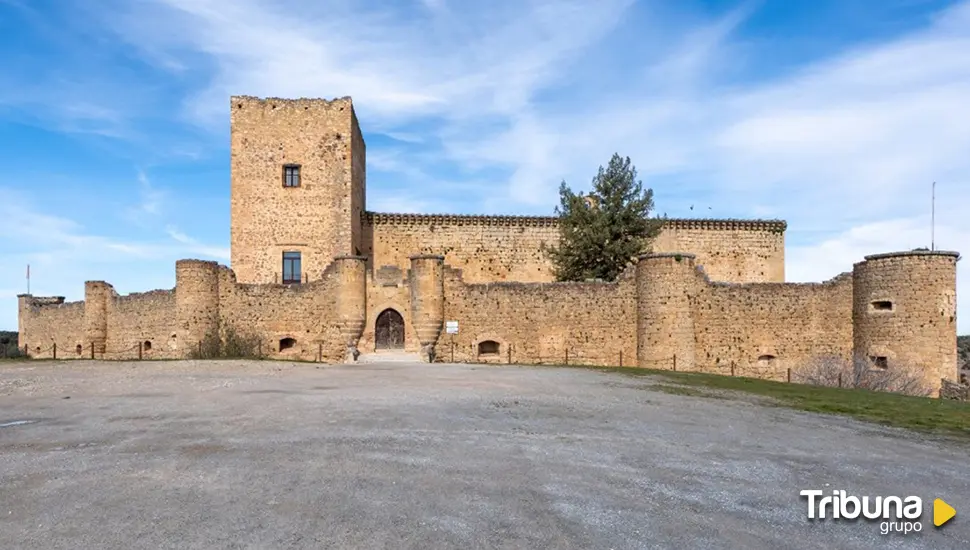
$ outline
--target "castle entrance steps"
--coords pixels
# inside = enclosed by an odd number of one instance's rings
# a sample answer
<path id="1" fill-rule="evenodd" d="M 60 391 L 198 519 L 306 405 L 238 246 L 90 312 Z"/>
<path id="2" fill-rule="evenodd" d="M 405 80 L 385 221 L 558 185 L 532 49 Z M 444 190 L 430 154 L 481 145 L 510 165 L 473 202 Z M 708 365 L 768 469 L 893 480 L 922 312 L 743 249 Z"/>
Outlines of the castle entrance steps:
<path id="1" fill-rule="evenodd" d="M 373 363 L 418 363 L 422 362 L 421 358 L 419 353 L 406 352 L 402 350 L 380 350 L 373 352 L 363 353 L 358 357 L 357 362 L 362 364 Z"/>

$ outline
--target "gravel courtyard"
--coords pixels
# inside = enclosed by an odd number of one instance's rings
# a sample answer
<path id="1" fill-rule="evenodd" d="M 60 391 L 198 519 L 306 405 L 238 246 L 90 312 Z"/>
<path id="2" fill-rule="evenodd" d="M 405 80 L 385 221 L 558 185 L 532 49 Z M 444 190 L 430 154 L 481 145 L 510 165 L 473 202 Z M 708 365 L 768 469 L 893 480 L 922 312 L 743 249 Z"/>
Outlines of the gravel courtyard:
<path id="1" fill-rule="evenodd" d="M 970 488 L 970 447 L 841 418 L 805 414 L 742 400 L 671 395 L 654 387 L 663 380 L 570 368 L 391 363 L 344 366 L 239 361 L 110 363 L 80 362 L 0 363 L 0 548 L 817 548 L 970 548 Z M 801 489 L 844 490 L 858 496 L 920 495 L 924 503 L 922 533 L 881 535 L 878 522 L 864 521 L 809 522 Z M 941 530 L 932 526 L 932 500 L 940 496 L 956 508 L 958 516 Z"/>

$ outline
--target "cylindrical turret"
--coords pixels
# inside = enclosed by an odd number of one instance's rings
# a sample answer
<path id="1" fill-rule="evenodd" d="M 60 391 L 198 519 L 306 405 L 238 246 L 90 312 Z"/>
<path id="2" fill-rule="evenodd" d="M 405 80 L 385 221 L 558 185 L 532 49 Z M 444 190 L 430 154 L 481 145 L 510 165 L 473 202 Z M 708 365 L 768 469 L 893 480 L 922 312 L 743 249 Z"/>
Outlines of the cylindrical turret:
<path id="1" fill-rule="evenodd" d="M 338 285 L 337 290 L 337 321 L 342 344 L 347 346 L 347 362 L 354 362 L 358 354 L 357 345 L 366 323 L 366 256 L 338 256 L 334 258 L 336 265 Z"/>
<path id="2" fill-rule="evenodd" d="M 692 254 L 664 253 L 641 255 L 638 261 L 636 276 L 638 305 L 637 322 L 638 348 L 638 366 L 646 368 L 693 370 L 695 363 L 695 336 L 691 303 L 696 281 L 694 258 Z"/>
<path id="3" fill-rule="evenodd" d="M 413 326 L 421 347 L 422 358 L 429 362 L 434 361 L 434 347 L 437 341 L 443 325 L 444 305 L 444 284 L 443 269 L 444 257 L 439 255 L 419 255 L 410 257 L 411 264 L 410 277 L 411 309 L 411 317 Z"/>
<path id="4" fill-rule="evenodd" d="M 93 346 L 95 356 L 102 356 L 106 352 L 107 340 L 108 302 L 113 293 L 113 286 L 103 281 L 86 281 L 85 287 L 84 322 L 85 351 L 89 350 L 88 346 Z"/>
<path id="5" fill-rule="evenodd" d="M 853 272 L 853 336 L 854 358 L 858 365 L 879 369 L 923 370 L 925 383 L 933 392 L 938 392 L 942 379 L 958 381 L 956 342 L 956 266 L 959 253 L 944 251 L 910 251 L 866 256 L 865 261 L 855 264 Z"/>
<path id="6" fill-rule="evenodd" d="M 208 336 L 217 337 L 219 328 L 219 267 L 216 262 L 196 260 L 178 260 L 176 264 L 176 300 L 177 348 L 181 356 L 187 356 L 199 348 L 199 344 Z"/>

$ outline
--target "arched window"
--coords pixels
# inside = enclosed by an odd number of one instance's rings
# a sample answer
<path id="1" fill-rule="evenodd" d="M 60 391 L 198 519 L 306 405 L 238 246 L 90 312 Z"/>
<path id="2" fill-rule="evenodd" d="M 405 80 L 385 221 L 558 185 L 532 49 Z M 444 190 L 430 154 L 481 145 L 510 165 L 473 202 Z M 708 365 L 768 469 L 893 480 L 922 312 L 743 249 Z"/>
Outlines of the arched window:
<path id="1" fill-rule="evenodd" d="M 478 347 L 478 355 L 495 355 L 499 354 L 500 346 L 498 342 L 490 340 L 479 342 Z"/>
<path id="2" fill-rule="evenodd" d="M 293 338 L 287 337 L 279 340 L 279 350 L 282 351 L 294 348 L 296 344 L 296 340 Z"/>
<path id="3" fill-rule="evenodd" d="M 151 341 L 147 341 L 147 340 L 143 342 L 143 350 L 146 351 L 150 351 L 152 347 L 152 345 Z"/>
<path id="4" fill-rule="evenodd" d="M 76 355 L 81 355 L 83 352 L 83 347 L 81 344 L 77 344 L 75 350 L 76 348 Z"/>

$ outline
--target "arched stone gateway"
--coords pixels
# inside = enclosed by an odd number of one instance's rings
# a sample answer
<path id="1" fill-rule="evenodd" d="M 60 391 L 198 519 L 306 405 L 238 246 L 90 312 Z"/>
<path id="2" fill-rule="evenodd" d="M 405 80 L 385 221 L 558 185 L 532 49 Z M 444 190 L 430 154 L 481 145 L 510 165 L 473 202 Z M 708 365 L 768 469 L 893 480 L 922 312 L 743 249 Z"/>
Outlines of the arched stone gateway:
<path id="1" fill-rule="evenodd" d="M 404 349 L 404 338 L 405 334 L 403 317 L 394 309 L 388 308 L 380 313 L 376 319 L 375 330 L 375 346 L 377 350 L 399 350 Z"/>

